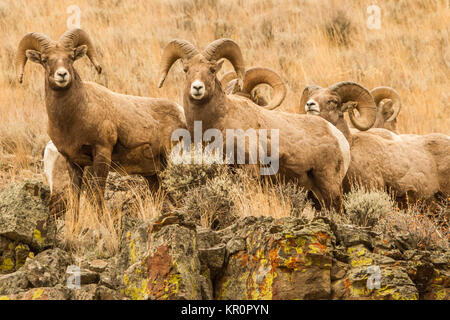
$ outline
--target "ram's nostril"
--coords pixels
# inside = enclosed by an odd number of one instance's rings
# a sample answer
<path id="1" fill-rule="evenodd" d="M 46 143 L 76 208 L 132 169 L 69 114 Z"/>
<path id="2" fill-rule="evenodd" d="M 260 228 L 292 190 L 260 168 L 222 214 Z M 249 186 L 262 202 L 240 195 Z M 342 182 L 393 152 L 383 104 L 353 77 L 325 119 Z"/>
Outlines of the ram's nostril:
<path id="1" fill-rule="evenodd" d="M 199 90 L 203 88 L 203 86 L 194 86 L 193 88 L 197 90 Z"/>

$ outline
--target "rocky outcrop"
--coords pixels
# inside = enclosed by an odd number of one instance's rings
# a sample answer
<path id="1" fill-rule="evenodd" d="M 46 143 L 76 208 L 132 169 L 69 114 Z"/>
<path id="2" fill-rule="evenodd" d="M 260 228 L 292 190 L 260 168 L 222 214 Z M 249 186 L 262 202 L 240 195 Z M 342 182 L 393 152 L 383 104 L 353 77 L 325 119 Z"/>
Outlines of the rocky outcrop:
<path id="1" fill-rule="evenodd" d="M 226 242 L 226 250 L 227 262 L 223 269 L 223 273 L 219 278 L 214 292 L 217 299 L 325 299 L 330 297 L 331 293 L 332 242 L 333 235 L 328 225 L 319 219 L 307 225 L 299 219 L 287 218 L 276 221 L 271 218 L 255 218 L 251 217 L 245 219 L 240 223 L 223 232 L 223 238 Z"/>
<path id="2" fill-rule="evenodd" d="M 280 219 L 247 217 L 225 229 L 217 231 L 193 226 L 183 215 L 166 215 L 154 221 L 148 228 L 148 252 L 125 272 L 122 290 L 127 297 L 133 299 L 286 299 L 340 299 L 349 300 L 372 299 L 388 300 L 449 299 L 449 252 L 436 250 L 432 253 L 410 249 L 397 245 L 396 239 L 386 239 L 366 229 L 348 225 L 337 226 L 326 218 L 320 217 L 309 220 L 290 217 Z"/>
<path id="3" fill-rule="evenodd" d="M 52 245 L 55 235 L 56 229 L 54 220 L 49 214 L 49 206 L 50 193 L 49 188 L 41 182 L 26 180 L 24 182 L 13 184 L 9 186 L 0 193 L 0 236 L 29 246 L 35 250 L 40 251 Z"/>
<path id="4" fill-rule="evenodd" d="M 386 235 L 353 225 L 337 224 L 325 217 L 303 218 L 289 217 L 278 219 L 266 217 L 246 217 L 226 228 L 217 231 L 197 226 L 186 214 L 169 213 L 147 222 L 125 215 L 121 220 L 122 233 L 118 255 L 108 258 L 74 257 L 70 252 L 56 247 L 49 236 L 54 228 L 48 213 L 47 190 L 40 183 L 27 181 L 7 187 L 0 196 L 0 220 L 6 223 L 0 225 L 0 300 L 48 299 L 105 300 L 128 299 L 258 299 L 331 299 L 350 300 L 373 299 L 387 300 L 418 299 L 450 300 L 450 252 L 444 249 L 420 250 L 402 234 Z M 73 279 L 75 266 L 79 286 L 72 287 L 67 284 Z"/>
<path id="5" fill-rule="evenodd" d="M 123 276 L 123 288 L 121 292 L 131 299 L 212 299 L 211 289 L 205 278 L 201 273 L 201 267 L 197 242 L 196 227 L 194 223 L 182 215 L 165 215 L 152 222 L 148 230 L 148 249 L 142 259 L 129 267 Z"/>

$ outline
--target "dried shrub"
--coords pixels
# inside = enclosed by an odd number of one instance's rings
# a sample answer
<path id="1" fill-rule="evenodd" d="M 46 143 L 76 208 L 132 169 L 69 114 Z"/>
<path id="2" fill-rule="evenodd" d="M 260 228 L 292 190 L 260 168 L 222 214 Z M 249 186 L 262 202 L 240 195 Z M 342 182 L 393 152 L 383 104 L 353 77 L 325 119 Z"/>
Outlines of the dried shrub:
<path id="1" fill-rule="evenodd" d="M 189 189 L 182 201 L 183 203 L 179 211 L 189 216 L 200 225 L 216 230 L 224 228 L 232 224 L 238 218 L 234 212 L 234 201 L 236 189 L 232 181 L 228 175 L 224 174 L 207 180 L 205 184 L 200 186 Z"/>
<path id="2" fill-rule="evenodd" d="M 215 161 L 216 159 L 211 156 L 205 155 L 202 156 L 200 151 L 194 151 L 189 154 L 184 154 L 174 162 L 174 159 L 169 159 L 167 166 L 161 175 L 162 185 L 170 198 L 176 202 L 179 202 L 186 194 L 189 189 L 206 184 L 207 180 L 227 173 L 228 169 L 226 165 L 220 164 Z M 195 159 L 200 159 L 200 163 L 196 163 Z"/>
<path id="3" fill-rule="evenodd" d="M 362 189 L 354 189 L 349 193 L 344 195 L 344 199 L 343 203 L 350 222 L 356 225 L 364 227 L 373 227 L 380 219 L 386 213 L 393 211 L 395 203 L 387 193 L 380 191 L 366 191 Z"/>
<path id="4" fill-rule="evenodd" d="M 416 205 L 405 210 L 390 212 L 384 215 L 376 227 L 375 230 L 395 240 L 401 246 L 406 249 L 433 250 L 437 248 L 449 250 L 449 241 L 450 235 L 448 227 L 439 226 L 436 220 L 430 217 L 430 212 L 422 205 Z"/>
<path id="5" fill-rule="evenodd" d="M 308 195 L 306 190 L 295 183 L 290 181 L 286 183 L 281 183 L 277 184 L 276 189 L 279 197 L 283 199 L 289 203 L 290 211 L 290 216 L 299 217 L 303 216 L 306 209 L 312 209 L 312 202 L 308 199 Z"/>

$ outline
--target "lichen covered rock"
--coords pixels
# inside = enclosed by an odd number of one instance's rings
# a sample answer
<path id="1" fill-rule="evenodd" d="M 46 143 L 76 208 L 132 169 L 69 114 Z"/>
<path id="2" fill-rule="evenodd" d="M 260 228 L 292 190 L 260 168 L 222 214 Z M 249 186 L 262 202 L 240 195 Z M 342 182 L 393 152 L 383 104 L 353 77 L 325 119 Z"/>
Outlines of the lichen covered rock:
<path id="1" fill-rule="evenodd" d="M 0 295 L 4 295 L 13 294 L 24 290 L 30 287 L 30 284 L 23 271 L 16 271 L 16 272 L 3 275 L 0 275 Z"/>
<path id="2" fill-rule="evenodd" d="M 30 249 L 28 245 L 0 236 L 0 274 L 6 273 L 10 273 L 16 271 L 22 267 L 28 257 L 33 257 L 34 253 Z"/>
<path id="3" fill-rule="evenodd" d="M 28 258 L 22 269 L 30 283 L 35 287 L 52 287 L 58 284 L 65 284 L 67 266 L 72 263 L 72 258 L 68 253 L 58 248 L 53 249 L 49 249 L 40 253 L 33 259 Z"/>
<path id="4" fill-rule="evenodd" d="M 45 248 L 51 246 L 55 236 L 56 229 L 54 219 L 50 216 L 48 207 L 50 196 L 49 188 L 41 182 L 30 180 L 26 180 L 22 182 L 12 184 L 2 191 L 0 195 L 0 235 L 8 239 L 21 242 L 28 245 L 32 248 L 41 251 Z"/>
<path id="5" fill-rule="evenodd" d="M 149 248 L 143 259 L 131 266 L 125 273 L 123 277 L 123 287 L 122 292 L 129 298 L 138 300 L 143 299 L 156 299 L 160 300 L 171 299 L 199 299 L 210 298 L 203 293 L 210 291 L 204 288 L 206 283 L 201 274 L 201 267 L 198 255 L 196 226 L 182 215 L 164 215 L 152 222 L 149 232 Z"/>
<path id="6" fill-rule="evenodd" d="M 20 293 L 9 295 L 0 295 L 0 300 L 68 300 L 70 297 L 70 293 L 67 289 L 60 285 L 55 287 L 44 287 L 34 288 L 22 293 Z"/>
<path id="7" fill-rule="evenodd" d="M 250 217 L 236 224 L 245 226 L 234 232 L 235 225 L 228 230 L 234 234 L 227 242 L 228 263 L 215 289 L 215 296 L 219 299 L 325 299 L 330 297 L 331 291 L 331 282 L 330 278 L 332 263 L 332 234 L 328 224 L 319 218 L 307 223 L 297 218 L 287 218 L 276 220 L 269 218 L 256 218 Z"/>

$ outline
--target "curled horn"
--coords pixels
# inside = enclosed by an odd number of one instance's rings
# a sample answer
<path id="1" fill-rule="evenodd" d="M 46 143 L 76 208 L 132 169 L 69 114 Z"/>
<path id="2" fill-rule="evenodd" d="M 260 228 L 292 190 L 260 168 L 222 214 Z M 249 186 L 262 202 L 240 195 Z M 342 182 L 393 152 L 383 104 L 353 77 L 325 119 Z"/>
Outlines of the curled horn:
<path id="1" fill-rule="evenodd" d="M 271 110 L 277 108 L 283 101 L 286 95 L 287 90 L 285 85 L 278 73 L 270 69 L 261 67 L 254 67 L 247 70 L 245 74 L 243 89 L 242 91 L 247 94 L 250 94 L 255 87 L 260 84 L 266 84 L 272 87 L 274 91 L 273 97 L 270 101 L 264 108 Z"/>
<path id="2" fill-rule="evenodd" d="M 368 90 L 356 83 L 350 82 L 342 82 L 335 84 L 328 89 L 335 92 L 341 97 L 341 103 L 344 104 L 349 101 L 354 101 L 358 103 L 356 107 L 360 113 L 360 117 L 356 118 L 352 105 L 349 105 L 348 111 L 351 121 L 356 128 L 363 131 L 367 130 L 373 126 L 375 122 L 376 118 L 376 105 L 374 100 L 372 96 Z"/>
<path id="3" fill-rule="evenodd" d="M 223 88 L 225 88 L 229 82 L 237 78 L 237 75 L 235 71 L 229 71 L 221 76 L 219 80 L 221 83 Z"/>
<path id="4" fill-rule="evenodd" d="M 387 122 L 392 121 L 397 118 L 401 108 L 401 101 L 400 96 L 396 90 L 390 87 L 377 87 L 372 90 L 371 93 L 377 106 L 379 106 L 379 103 L 384 99 L 388 99 L 392 100 L 394 112 L 390 118 L 386 120 Z"/>
<path id="5" fill-rule="evenodd" d="M 226 94 L 234 94 L 239 93 L 241 89 L 239 85 L 238 77 L 235 71 L 230 71 L 221 76 L 219 80 L 221 84 L 221 85 L 224 90 Z"/>
<path id="6" fill-rule="evenodd" d="M 29 33 L 22 38 L 19 44 L 15 62 L 17 75 L 18 75 L 18 79 L 19 83 L 23 83 L 23 78 L 24 68 L 26 63 L 28 59 L 26 55 L 26 50 L 35 50 L 44 53 L 54 45 L 54 41 L 53 41 L 47 36 L 43 34 L 32 32 L 34 33 Z"/>
<path id="7" fill-rule="evenodd" d="M 202 53 L 205 58 L 211 61 L 217 61 L 221 59 L 221 58 L 225 58 L 230 61 L 234 68 L 238 77 L 242 83 L 244 79 L 245 75 L 245 69 L 244 60 L 240 48 L 237 43 L 230 39 L 223 38 L 214 41 L 210 43 Z"/>
<path id="8" fill-rule="evenodd" d="M 74 49 L 81 45 L 87 45 L 88 49 L 86 54 L 94 66 L 99 75 L 102 71 L 102 66 L 98 63 L 95 48 L 87 33 L 84 30 L 77 28 L 66 31 L 63 35 L 62 35 L 58 41 L 60 44 L 67 48 Z"/>
<path id="9" fill-rule="evenodd" d="M 164 49 L 160 67 L 160 76 L 159 80 L 158 87 L 161 88 L 170 69 L 173 64 L 179 59 L 188 59 L 194 56 L 199 53 L 197 49 L 188 41 L 179 39 L 175 39 L 168 43 Z"/>

